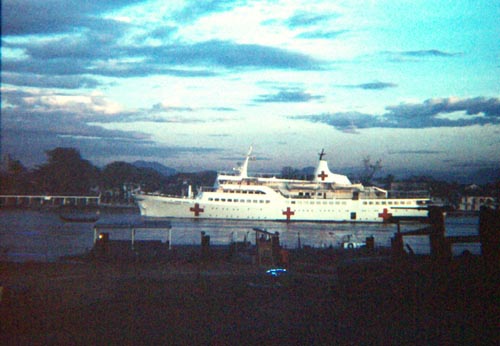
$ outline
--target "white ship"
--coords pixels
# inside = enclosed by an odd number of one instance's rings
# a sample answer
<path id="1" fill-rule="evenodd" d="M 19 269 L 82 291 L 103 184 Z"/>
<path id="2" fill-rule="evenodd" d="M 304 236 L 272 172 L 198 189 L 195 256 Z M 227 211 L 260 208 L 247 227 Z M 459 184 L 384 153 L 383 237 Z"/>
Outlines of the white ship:
<path id="1" fill-rule="evenodd" d="M 426 207 L 430 198 L 390 198 L 387 191 L 378 187 L 351 183 L 347 176 L 333 173 L 329 169 L 323 150 L 319 155 L 319 161 L 312 180 L 287 179 L 271 177 L 248 176 L 248 166 L 251 156 L 251 147 L 243 164 L 231 173 L 219 173 L 213 187 L 200 189 L 196 196 L 191 193 L 191 186 L 187 197 L 140 193 L 135 195 L 141 214 L 147 217 L 213 219 L 291 221 L 346 222 L 387 222 L 398 219 L 426 218 L 428 214 Z"/>

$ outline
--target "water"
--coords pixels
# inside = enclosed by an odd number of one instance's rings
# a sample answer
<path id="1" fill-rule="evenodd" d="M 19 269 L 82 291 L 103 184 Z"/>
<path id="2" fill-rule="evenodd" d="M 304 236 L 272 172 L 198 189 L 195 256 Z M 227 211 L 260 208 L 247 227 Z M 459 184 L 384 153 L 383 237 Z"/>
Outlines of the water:
<path id="1" fill-rule="evenodd" d="M 172 245 L 200 245 L 200 231 L 209 235 L 211 244 L 218 245 L 227 245 L 233 240 L 241 241 L 245 239 L 255 244 L 254 227 L 264 228 L 271 232 L 279 232 L 281 244 L 287 248 L 296 248 L 298 244 L 316 247 L 340 247 L 342 242 L 349 238 L 354 242 L 364 242 L 367 237 L 374 236 L 376 246 L 389 247 L 391 238 L 397 230 L 396 225 L 384 224 L 318 223 L 301 222 L 296 223 L 246 221 L 173 219 L 171 233 Z M 84 254 L 92 249 L 94 236 L 93 223 L 74 223 L 61 221 L 57 212 L 9 209 L 11 210 L 0 210 L 0 260 L 19 262 L 33 261 L 52 262 L 63 256 Z M 469 235 L 478 234 L 478 217 L 473 217 L 446 218 L 447 235 Z M 107 223 L 118 222 L 131 222 L 141 220 L 141 216 L 134 210 L 122 212 L 104 211 L 101 215 L 99 222 Z M 168 239 L 168 230 L 136 230 L 136 240 L 159 240 L 165 243 Z M 427 237 L 405 237 L 405 242 L 418 254 L 428 253 L 429 247 Z M 466 249 L 475 255 L 481 252 L 478 244 L 456 244 L 453 249 L 455 254 L 460 254 Z M 130 239 L 130 233 L 122 230 L 116 231 L 102 230 L 110 234 L 110 239 Z M 402 232 L 421 228 L 423 224 L 406 224 L 401 227 Z"/>

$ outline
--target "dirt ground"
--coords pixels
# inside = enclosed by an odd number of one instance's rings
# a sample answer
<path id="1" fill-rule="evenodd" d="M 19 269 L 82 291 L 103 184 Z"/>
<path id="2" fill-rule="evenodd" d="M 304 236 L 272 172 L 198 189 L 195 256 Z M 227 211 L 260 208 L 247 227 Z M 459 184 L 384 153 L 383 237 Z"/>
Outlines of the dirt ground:
<path id="1" fill-rule="evenodd" d="M 378 257 L 344 257 L 323 251 L 292 255 L 288 272 L 276 278 L 266 273 L 267 267 L 248 264 L 236 264 L 223 259 L 199 261 L 86 261 L 66 263 L 0 263 L 0 283 L 3 291 L 0 306 L 0 344 L 7 345 L 498 345 L 498 278 L 483 272 L 480 258 L 459 259 L 445 265 L 426 260 L 405 260 L 396 263 L 390 259 Z"/>

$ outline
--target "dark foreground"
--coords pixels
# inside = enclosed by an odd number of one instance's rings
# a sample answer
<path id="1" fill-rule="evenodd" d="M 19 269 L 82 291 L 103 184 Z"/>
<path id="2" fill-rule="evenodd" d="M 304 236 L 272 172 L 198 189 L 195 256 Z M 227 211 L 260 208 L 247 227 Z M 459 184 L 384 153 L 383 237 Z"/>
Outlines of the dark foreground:
<path id="1" fill-rule="evenodd" d="M 421 258 L 394 260 L 381 256 L 346 255 L 328 250 L 311 250 L 307 253 L 292 253 L 288 274 L 277 278 L 265 274 L 266 268 L 248 264 L 236 264 L 217 258 L 207 261 L 108 262 L 90 261 L 79 263 L 0 263 L 0 278 L 3 290 L 0 306 L 0 340 L 2 345 L 496 345 L 498 341 L 498 277 L 486 272 L 479 257 L 460 258 L 444 264 Z"/>

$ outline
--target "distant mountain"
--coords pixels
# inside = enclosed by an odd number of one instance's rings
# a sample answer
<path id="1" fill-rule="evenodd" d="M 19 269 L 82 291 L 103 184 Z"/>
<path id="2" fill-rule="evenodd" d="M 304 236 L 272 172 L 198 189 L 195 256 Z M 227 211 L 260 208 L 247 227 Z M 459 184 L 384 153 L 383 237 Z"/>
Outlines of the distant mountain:
<path id="1" fill-rule="evenodd" d="M 139 168 L 149 168 L 154 170 L 165 176 L 170 176 L 175 174 L 178 172 L 174 169 L 169 167 L 167 167 L 157 162 L 152 162 L 140 160 L 132 163 L 135 166 Z"/>

